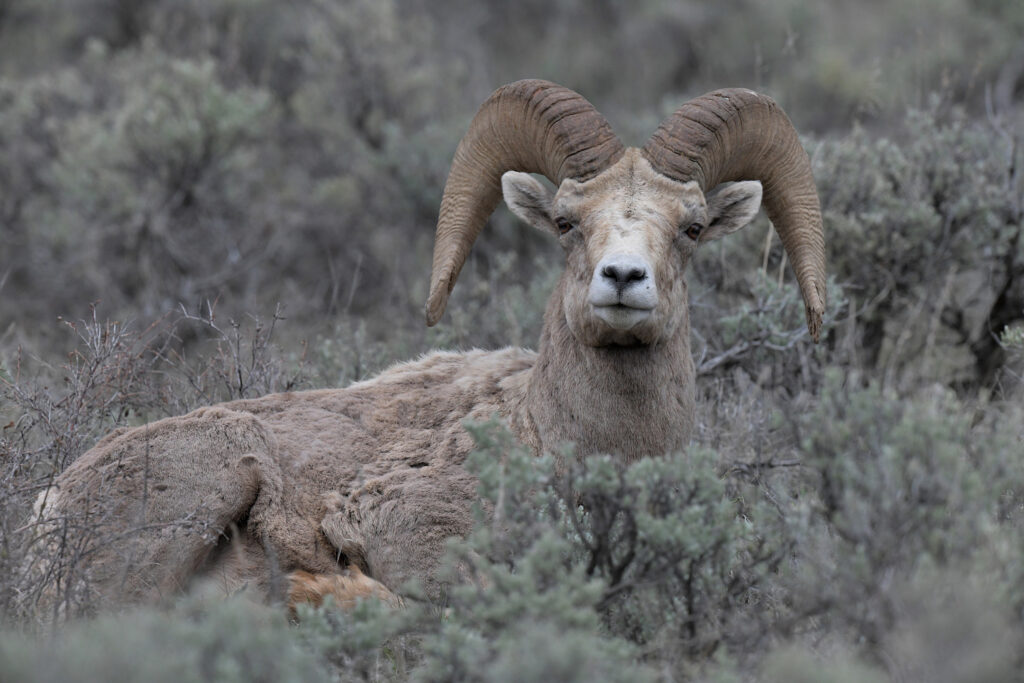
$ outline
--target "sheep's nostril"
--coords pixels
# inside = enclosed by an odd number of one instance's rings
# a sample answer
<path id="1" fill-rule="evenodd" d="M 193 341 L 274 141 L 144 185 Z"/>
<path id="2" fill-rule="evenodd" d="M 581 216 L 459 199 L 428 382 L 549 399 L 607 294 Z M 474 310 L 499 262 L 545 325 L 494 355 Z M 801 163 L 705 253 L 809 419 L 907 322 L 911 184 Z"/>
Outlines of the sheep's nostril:
<path id="1" fill-rule="evenodd" d="M 646 279 L 646 270 L 638 267 L 633 267 L 617 264 L 606 264 L 601 270 L 601 275 L 606 278 L 615 282 L 616 284 L 621 285 Z"/>

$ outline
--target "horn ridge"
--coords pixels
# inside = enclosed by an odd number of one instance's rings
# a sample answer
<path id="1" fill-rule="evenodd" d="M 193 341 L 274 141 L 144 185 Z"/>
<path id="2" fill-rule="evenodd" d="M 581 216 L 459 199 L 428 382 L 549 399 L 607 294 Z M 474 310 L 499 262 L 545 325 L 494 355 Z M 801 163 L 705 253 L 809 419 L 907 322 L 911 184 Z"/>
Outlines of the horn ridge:
<path id="1" fill-rule="evenodd" d="M 797 277 L 804 301 L 808 328 L 816 342 L 819 338 L 826 299 L 824 238 L 820 205 L 808 157 L 791 122 L 782 109 L 768 96 L 743 89 L 725 89 L 711 92 L 685 103 L 661 124 L 642 149 L 642 154 L 658 172 L 681 182 L 696 180 L 705 193 L 720 183 L 736 180 L 759 180 L 763 184 L 765 209 L 783 244 Z"/>
<path id="2" fill-rule="evenodd" d="M 444 312 L 449 294 L 476 238 L 501 198 L 500 178 L 505 172 L 512 170 L 542 174 L 557 185 L 567 178 L 589 180 L 620 159 L 625 150 L 603 116 L 584 98 L 570 89 L 542 80 L 521 80 L 498 88 L 481 106 L 456 150 L 445 186 L 436 230 L 430 292 L 426 308 L 427 325 L 434 325 Z"/>

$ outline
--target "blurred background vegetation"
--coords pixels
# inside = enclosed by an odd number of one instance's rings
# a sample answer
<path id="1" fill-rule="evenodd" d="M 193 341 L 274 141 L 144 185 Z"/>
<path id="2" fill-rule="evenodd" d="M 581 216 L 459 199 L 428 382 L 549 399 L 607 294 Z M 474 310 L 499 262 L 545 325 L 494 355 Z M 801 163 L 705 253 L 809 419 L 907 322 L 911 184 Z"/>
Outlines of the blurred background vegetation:
<path id="1" fill-rule="evenodd" d="M 791 116 L 811 157 L 824 211 L 830 276 L 830 317 L 824 343 L 812 346 L 802 328 L 802 305 L 765 217 L 699 255 L 689 274 L 695 349 L 703 401 L 692 475 L 674 459 L 653 470 L 617 474 L 619 525 L 653 508 L 633 480 L 651 476 L 668 501 L 694 488 L 692 518 L 655 506 L 668 525 L 702 524 L 710 537 L 659 537 L 641 551 L 675 558 L 673 567 L 635 578 L 636 591 L 595 567 L 565 509 L 506 528 L 504 541 L 483 533 L 461 550 L 496 578 L 494 595 L 455 594 L 448 616 L 413 614 L 400 626 L 375 613 L 350 622 L 314 614 L 277 661 L 318 660 L 267 676 L 515 680 L 514 662 L 527 651 L 558 680 L 649 675 L 668 680 L 1011 680 L 1024 650 L 1024 560 L 1021 556 L 1021 377 L 1024 370 L 1024 4 L 1016 0 L 715 1 L 627 0 L 293 0 L 0 0 L 0 475 L 0 575 L 15 577 L 24 542 L 27 504 L 42 485 L 108 431 L 228 398 L 347 383 L 433 347 L 534 345 L 562 251 L 500 208 L 472 253 L 439 327 L 422 325 L 434 224 L 451 154 L 477 107 L 497 85 L 527 76 L 552 79 L 590 98 L 628 144 L 641 144 L 662 119 L 689 98 L 718 87 L 745 86 L 771 94 Z M 236 606 L 204 617 L 188 604 L 169 617 L 144 613 L 131 627 L 103 621 L 94 638 L 79 630 L 63 635 L 70 652 L 84 652 L 130 627 L 143 650 L 169 638 L 187 649 L 238 620 L 248 623 L 219 665 L 201 648 L 174 676 L 249 680 L 258 646 L 294 629 Z M 0 648 L 0 669 L 60 679 L 75 669 L 62 660 L 46 664 L 46 646 Z M 77 671 L 84 681 L 137 671 L 129 659 L 92 662 Z M 551 614 L 513 593 L 565 594 L 564 614 Z M 11 619 L 21 586 L 0 579 L 0 605 Z M 532 582 L 516 588 L 497 579 L 501 566 Z M 486 600 L 519 605 L 496 623 Z M 558 501 L 557 484 L 540 468 L 541 485 Z M 538 486 L 521 469 L 507 486 Z M 942 642 L 960 642 L 961 669 Z M 621 544 L 615 525 L 595 532 Z M 594 509 L 613 504 L 596 487 Z M 835 663 L 822 679 L 816 657 Z"/>
<path id="2" fill-rule="evenodd" d="M 291 339 L 336 335 L 331 325 L 365 330 L 368 341 L 404 340 L 412 348 L 534 342 L 547 273 L 558 266 L 558 249 L 499 210 L 457 288 L 451 328 L 428 337 L 421 323 L 434 221 L 451 153 L 477 107 L 495 87 L 522 77 L 548 78 L 580 91 L 605 113 L 627 143 L 641 144 L 661 119 L 685 100 L 715 87 L 744 86 L 766 91 L 782 104 L 808 142 L 827 214 L 831 269 L 866 322 L 858 340 L 874 363 L 920 359 L 920 373 L 944 381 L 991 381 L 1001 358 L 994 336 L 1021 315 L 1019 159 L 1020 92 L 1024 85 L 1024 7 L 994 0 L 879 1 L 864 3 L 618 1 L 494 2 L 187 0 L 1 0 L 0 10 L 0 342 L 44 352 L 64 352 L 68 337 L 57 337 L 56 315 L 78 320 L 98 301 L 101 315 L 143 325 L 180 307 L 201 316 L 211 301 L 222 318 L 267 317 L 282 304 Z M 718 306 L 720 294 L 750 293 L 745 281 L 756 267 L 777 272 L 778 246 L 763 260 L 764 219 L 740 243 L 721 246 L 728 273 L 705 263 L 694 276 Z M 514 290 L 527 299 L 525 310 L 494 311 L 496 299 Z M 930 340 L 899 337 L 911 321 L 937 327 Z"/>

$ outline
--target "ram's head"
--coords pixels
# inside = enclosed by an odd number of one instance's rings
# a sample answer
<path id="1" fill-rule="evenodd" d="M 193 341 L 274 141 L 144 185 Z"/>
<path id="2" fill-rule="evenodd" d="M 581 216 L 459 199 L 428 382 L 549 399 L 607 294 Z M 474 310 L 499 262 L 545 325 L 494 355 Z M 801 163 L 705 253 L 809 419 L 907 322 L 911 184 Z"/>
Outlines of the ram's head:
<path id="1" fill-rule="evenodd" d="M 442 202 L 435 246 L 431 291 L 427 307 L 428 324 L 436 323 L 472 244 L 502 194 L 511 209 L 525 221 L 557 236 L 566 252 L 566 269 L 559 288 L 562 313 L 575 339 L 589 346 L 652 344 L 672 336 L 686 316 L 687 304 L 683 270 L 696 247 L 748 224 L 760 205 L 763 186 L 765 206 L 793 265 L 804 298 L 810 334 L 817 340 L 825 301 L 824 250 L 820 211 L 807 157 L 788 118 L 771 99 L 747 90 L 720 90 L 688 102 L 663 123 L 642 149 L 624 148 L 601 115 L 578 94 L 549 82 L 532 80 L 513 83 L 498 90 L 482 106 L 456 152 Z M 553 193 L 528 173 L 542 173 L 558 187 Z"/>

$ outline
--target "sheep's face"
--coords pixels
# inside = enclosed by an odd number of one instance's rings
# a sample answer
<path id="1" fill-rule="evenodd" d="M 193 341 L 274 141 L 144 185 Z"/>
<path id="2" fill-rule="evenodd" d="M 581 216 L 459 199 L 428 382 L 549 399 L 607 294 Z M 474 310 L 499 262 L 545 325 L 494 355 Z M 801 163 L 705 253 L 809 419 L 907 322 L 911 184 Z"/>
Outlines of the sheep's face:
<path id="1" fill-rule="evenodd" d="M 619 162 L 586 183 L 567 178 L 554 194 L 529 174 L 507 171 L 502 179 L 504 197 L 511 210 L 523 220 L 558 237 L 566 253 L 566 268 L 561 281 L 562 307 L 569 328 L 580 342 L 591 346 L 652 344 L 671 337 L 687 317 L 687 292 L 683 272 L 696 247 L 745 226 L 759 210 L 762 186 L 757 181 L 726 184 L 705 196 L 696 182 L 679 183 L 655 172 L 637 150 L 630 148 Z"/>

